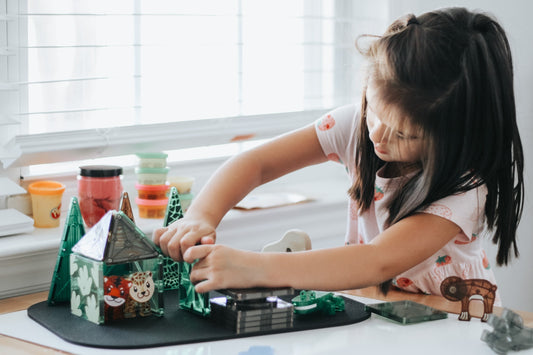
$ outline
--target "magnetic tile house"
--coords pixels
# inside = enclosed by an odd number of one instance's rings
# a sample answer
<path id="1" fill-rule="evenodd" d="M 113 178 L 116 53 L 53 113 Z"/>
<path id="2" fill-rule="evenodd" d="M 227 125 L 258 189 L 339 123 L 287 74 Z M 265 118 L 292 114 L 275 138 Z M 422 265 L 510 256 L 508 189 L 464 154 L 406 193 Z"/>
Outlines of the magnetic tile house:
<path id="1" fill-rule="evenodd" d="M 102 324 L 117 320 L 154 315 L 162 316 L 164 311 L 163 304 L 163 257 L 155 245 L 123 212 L 109 211 L 88 233 L 83 236 L 73 248 L 70 257 L 71 313 L 95 323 Z"/>

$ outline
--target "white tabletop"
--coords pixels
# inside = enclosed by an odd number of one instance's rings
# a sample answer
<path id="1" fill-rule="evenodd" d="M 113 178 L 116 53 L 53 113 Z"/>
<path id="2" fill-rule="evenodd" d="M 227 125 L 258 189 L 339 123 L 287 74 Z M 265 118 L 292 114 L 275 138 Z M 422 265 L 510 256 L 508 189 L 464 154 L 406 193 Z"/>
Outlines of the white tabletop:
<path id="1" fill-rule="evenodd" d="M 373 314 L 370 319 L 351 325 L 320 329 L 241 338 L 229 340 L 198 343 L 183 345 L 141 349 L 113 350 L 105 349 L 105 354 L 131 354 L 214 355 L 225 354 L 254 355 L 295 354 L 418 354 L 494 354 L 487 344 L 480 340 L 483 329 L 493 330 L 492 328 L 475 317 L 469 322 L 459 321 L 456 314 L 452 314 L 446 319 L 408 325 L 398 324 Z M 77 354 L 91 354 L 102 353 L 102 349 L 85 347 L 68 343 L 30 319 L 24 310 L 0 315 L 0 333 L 57 349 Z M 375 303 L 379 301 L 353 296 L 346 296 L 364 303 Z M 519 351 L 518 355 L 533 354 L 533 350 Z"/>

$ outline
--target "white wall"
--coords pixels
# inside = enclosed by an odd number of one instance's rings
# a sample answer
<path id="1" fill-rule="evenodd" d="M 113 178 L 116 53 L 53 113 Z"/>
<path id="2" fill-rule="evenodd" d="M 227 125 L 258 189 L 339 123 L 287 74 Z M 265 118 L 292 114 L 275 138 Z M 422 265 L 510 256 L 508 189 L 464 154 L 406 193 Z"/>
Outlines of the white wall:
<path id="1" fill-rule="evenodd" d="M 533 191 L 533 102 L 532 98 L 533 88 L 533 47 L 531 25 L 531 15 L 533 11 L 533 2 L 526 0 L 512 0 L 508 1 L 494 0 L 471 0 L 455 1 L 433 0 L 389 0 L 389 13 L 391 21 L 404 14 L 411 13 L 418 15 L 424 12 L 443 7 L 460 6 L 473 10 L 480 10 L 490 13 L 496 17 L 507 33 L 514 57 L 515 73 L 515 91 L 518 114 L 518 122 L 524 147 L 525 165 L 526 194 L 524 212 L 518 232 L 518 244 L 521 257 L 512 262 L 509 267 L 497 267 L 495 261 L 496 250 L 494 246 L 489 247 L 487 252 L 491 258 L 503 301 L 505 307 L 528 311 L 533 311 L 533 217 L 533 201 L 531 195 Z"/>

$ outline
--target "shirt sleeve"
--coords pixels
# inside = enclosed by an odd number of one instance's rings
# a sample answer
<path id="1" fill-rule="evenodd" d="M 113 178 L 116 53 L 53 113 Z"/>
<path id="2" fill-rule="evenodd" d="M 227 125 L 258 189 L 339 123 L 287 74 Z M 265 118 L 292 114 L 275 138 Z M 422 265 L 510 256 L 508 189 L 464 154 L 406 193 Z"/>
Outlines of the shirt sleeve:
<path id="1" fill-rule="evenodd" d="M 437 215 L 447 219 L 453 222 L 460 227 L 462 231 L 468 240 L 474 238 L 483 230 L 485 218 L 484 214 L 487 190 L 485 185 L 480 186 L 463 193 L 446 197 L 431 204 L 420 212 Z"/>
<path id="2" fill-rule="evenodd" d="M 359 116 L 357 113 L 355 103 L 337 108 L 327 113 L 315 121 L 315 128 L 319 142 L 325 155 L 331 160 L 343 164 L 351 171 L 355 162 L 355 141 L 356 127 Z"/>

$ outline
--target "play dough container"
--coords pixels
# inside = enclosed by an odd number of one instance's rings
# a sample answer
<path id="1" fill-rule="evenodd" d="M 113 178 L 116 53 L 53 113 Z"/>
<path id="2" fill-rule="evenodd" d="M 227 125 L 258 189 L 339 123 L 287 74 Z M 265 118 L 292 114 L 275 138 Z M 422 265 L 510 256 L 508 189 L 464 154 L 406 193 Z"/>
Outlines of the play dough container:
<path id="1" fill-rule="evenodd" d="M 173 186 L 177 189 L 179 194 L 186 194 L 190 193 L 191 188 L 195 180 L 194 177 L 182 176 L 169 176 L 168 178 L 168 182 L 171 187 Z"/>
<path id="2" fill-rule="evenodd" d="M 141 168 L 139 167 L 134 170 L 137 175 L 137 180 L 139 184 L 144 185 L 162 185 L 166 183 L 167 175 L 170 168 Z"/>
<path id="3" fill-rule="evenodd" d="M 166 209 L 167 209 L 168 199 L 159 199 L 155 200 L 145 199 L 141 199 L 137 197 L 134 202 L 138 205 L 139 215 L 140 218 L 146 218 L 161 219 L 165 217 Z"/>
<path id="4" fill-rule="evenodd" d="M 155 153 L 138 153 L 136 154 L 139 160 L 138 164 L 139 168 L 165 168 L 167 160 L 168 154 L 159 152 Z"/>
<path id="5" fill-rule="evenodd" d="M 60 226 L 61 205 L 63 193 L 65 190 L 65 185 L 54 181 L 40 181 L 31 184 L 28 186 L 28 190 L 31 196 L 34 222 L 34 226 L 40 228 L 52 228 Z"/>
<path id="6" fill-rule="evenodd" d="M 85 222 L 89 228 L 96 224 L 109 210 L 118 210 L 120 205 L 123 189 L 121 179 L 122 171 L 122 167 L 116 166 L 96 165 L 84 166 L 80 167 L 80 173 L 78 177 L 78 190 L 80 211 Z"/>
<path id="7" fill-rule="evenodd" d="M 179 194 L 180 202 L 181 206 L 183 211 L 187 211 L 191 203 L 193 198 L 193 194 L 191 193 L 187 193 L 189 194 Z"/>
<path id="8" fill-rule="evenodd" d="M 168 194 L 170 187 L 168 184 L 156 185 L 143 185 L 136 182 L 135 187 L 138 193 L 138 197 L 141 199 L 150 199 L 154 200 L 159 199 L 164 199 L 168 198 Z"/>

